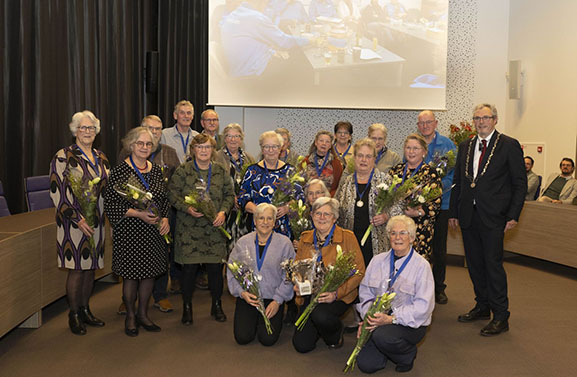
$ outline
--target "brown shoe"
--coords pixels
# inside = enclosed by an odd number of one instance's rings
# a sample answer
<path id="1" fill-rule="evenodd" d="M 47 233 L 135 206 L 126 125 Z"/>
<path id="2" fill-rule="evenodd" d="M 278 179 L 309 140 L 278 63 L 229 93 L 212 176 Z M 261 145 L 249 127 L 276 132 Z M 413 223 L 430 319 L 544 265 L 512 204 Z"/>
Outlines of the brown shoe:
<path id="1" fill-rule="evenodd" d="M 159 309 L 161 312 L 168 313 L 173 311 L 173 308 L 169 300 L 167 299 L 163 299 L 156 302 L 153 305 L 153 306 Z"/>

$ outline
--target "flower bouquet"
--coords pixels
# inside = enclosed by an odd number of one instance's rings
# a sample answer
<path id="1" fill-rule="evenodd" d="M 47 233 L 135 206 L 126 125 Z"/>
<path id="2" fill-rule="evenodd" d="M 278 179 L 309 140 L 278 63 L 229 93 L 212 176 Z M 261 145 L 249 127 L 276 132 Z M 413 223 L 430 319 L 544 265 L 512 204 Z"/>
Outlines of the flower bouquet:
<path id="1" fill-rule="evenodd" d="M 429 183 L 416 186 L 412 191 L 406 199 L 406 204 L 405 208 L 414 208 L 423 205 L 423 204 L 432 202 L 442 196 L 443 192 L 441 188 L 437 183 Z"/>
<path id="2" fill-rule="evenodd" d="M 435 154 L 429 164 L 436 171 L 440 178 L 445 177 L 455 166 L 456 160 L 455 149 L 447 151 L 444 155 L 442 155 L 435 153 Z"/>
<path id="3" fill-rule="evenodd" d="M 298 240 L 303 232 L 312 228 L 312 224 L 310 218 L 310 212 L 307 206 L 299 199 L 298 202 L 294 201 L 290 202 L 289 206 L 289 210 L 288 214 L 291 230 L 295 240 Z"/>
<path id="4" fill-rule="evenodd" d="M 212 223 L 216 219 L 217 213 L 214 203 L 211 199 L 209 194 L 205 187 L 199 187 L 184 198 L 184 202 L 188 205 L 192 206 L 197 211 L 201 213 Z M 229 241 L 232 237 L 226 230 L 223 226 L 219 226 L 218 228 L 224 235 Z"/>
<path id="5" fill-rule="evenodd" d="M 366 328 L 370 326 L 368 322 L 368 318 L 373 316 L 377 313 L 387 313 L 391 308 L 392 301 L 396 294 L 394 293 L 384 293 L 375 299 L 364 317 L 360 332 L 354 349 L 349 358 L 343 371 L 345 373 L 353 370 L 356 363 L 357 356 L 370 338 L 372 332 Z"/>
<path id="6" fill-rule="evenodd" d="M 410 194 L 411 190 L 415 187 L 415 183 L 412 177 L 407 179 L 403 182 L 402 178 L 397 175 L 394 175 L 390 183 L 383 182 L 377 186 L 377 192 L 375 200 L 375 215 L 380 214 L 387 209 L 392 207 L 396 203 L 405 199 Z M 375 225 L 370 224 L 361 240 L 361 247 L 365 244 Z"/>
<path id="7" fill-rule="evenodd" d="M 139 210 L 148 211 L 156 217 L 161 217 L 160 211 L 156 204 L 152 201 L 153 197 L 152 193 L 145 190 L 141 185 L 137 178 L 132 174 L 124 184 L 116 184 L 113 188 L 116 192 L 130 203 L 134 207 Z M 169 233 L 162 235 L 166 243 L 171 244 L 172 240 Z M 161 222 L 157 222 L 157 227 L 160 231 Z"/>
<path id="8" fill-rule="evenodd" d="M 300 184 L 305 182 L 305 178 L 301 174 L 303 170 L 301 169 L 295 169 L 285 177 L 279 179 L 275 184 L 276 188 L 272 197 L 271 204 L 275 205 L 277 208 L 281 206 L 285 205 L 291 201 L 291 200 L 296 199 L 297 194 L 297 190 L 296 185 Z M 307 165 L 303 162 L 298 164 L 301 166 L 305 166 Z"/>
<path id="9" fill-rule="evenodd" d="M 303 329 L 312 312 L 318 304 L 319 297 L 322 293 L 335 291 L 351 277 L 359 273 L 356 265 L 354 261 L 354 254 L 350 252 L 343 252 L 339 244 L 337 247 L 337 256 L 334 265 L 328 266 L 323 283 L 319 291 L 310 302 L 296 322 L 295 325 L 299 331 Z"/>
<path id="10" fill-rule="evenodd" d="M 257 297 L 259 302 L 257 309 L 262 316 L 264 320 L 267 332 L 270 335 L 273 331 L 270 321 L 265 312 L 264 302 L 260 293 L 259 281 L 263 279 L 260 275 L 256 274 L 250 266 L 255 264 L 250 262 L 251 260 L 247 249 L 245 252 L 245 258 L 247 261 L 229 259 L 227 266 L 230 271 L 237 282 L 241 285 L 242 289 Z"/>
<path id="11" fill-rule="evenodd" d="M 95 227 L 97 222 L 96 209 L 99 197 L 100 189 L 99 185 L 101 178 L 97 177 L 91 180 L 77 171 L 68 169 L 67 178 L 74 196 L 77 200 L 80 206 L 80 210 L 86 222 L 91 228 Z M 94 237 L 90 236 L 88 239 L 93 255 L 96 256 L 96 247 Z"/>
<path id="12" fill-rule="evenodd" d="M 476 134 L 476 132 L 470 124 L 470 123 L 462 121 L 464 122 L 460 122 L 460 127 L 450 124 L 450 133 L 449 138 L 454 142 L 457 147 L 459 146 L 461 142 L 465 141 L 465 140 L 473 138 Z"/>
<path id="13" fill-rule="evenodd" d="M 297 260 L 289 259 L 282 262 L 281 266 L 285 271 L 288 280 L 292 281 L 294 285 L 299 286 L 299 292 L 301 296 L 307 295 L 316 294 L 322 286 L 326 272 L 326 268 L 324 267 L 323 263 L 318 261 L 318 253 L 311 258 Z"/>
<path id="14" fill-rule="evenodd" d="M 240 186 L 248 169 L 251 164 L 252 163 L 246 162 L 242 165 L 242 166 L 239 173 L 237 170 L 235 177 L 234 183 L 235 189 L 235 193 L 237 196 L 240 190 Z M 238 208 L 236 217 L 235 222 L 237 226 L 239 226 L 242 215 L 243 212 L 241 208 Z"/>

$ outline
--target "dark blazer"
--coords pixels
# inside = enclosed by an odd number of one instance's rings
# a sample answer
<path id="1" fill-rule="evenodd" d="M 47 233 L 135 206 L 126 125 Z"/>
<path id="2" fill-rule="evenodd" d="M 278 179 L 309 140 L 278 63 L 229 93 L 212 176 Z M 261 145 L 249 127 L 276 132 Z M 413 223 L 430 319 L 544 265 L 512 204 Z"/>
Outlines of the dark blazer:
<path id="1" fill-rule="evenodd" d="M 504 227 L 506 222 L 512 219 L 518 221 L 525 199 L 527 188 L 527 179 L 524 164 L 522 148 L 517 140 L 495 131 L 488 146 L 487 151 L 481 163 L 480 172 L 483 170 L 498 136 L 500 135 L 494 154 L 484 175 L 477 178 L 475 188 L 471 187 L 473 172 L 474 149 L 477 137 L 464 141 L 459 145 L 453 184 L 455 185 L 452 191 L 450 206 L 450 218 L 458 218 L 461 227 L 466 228 L 470 227 L 475 204 L 478 214 L 485 225 L 491 228 Z M 469 166 L 465 166 L 469 149 L 471 147 Z M 470 178 L 466 177 L 466 168 Z"/>

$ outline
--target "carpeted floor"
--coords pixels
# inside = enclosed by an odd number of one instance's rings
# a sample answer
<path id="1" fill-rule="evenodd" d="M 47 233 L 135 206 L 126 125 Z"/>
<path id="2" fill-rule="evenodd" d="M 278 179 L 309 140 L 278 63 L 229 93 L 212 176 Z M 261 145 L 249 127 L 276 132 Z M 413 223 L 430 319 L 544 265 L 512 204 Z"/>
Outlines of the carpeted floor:
<path id="1" fill-rule="evenodd" d="M 0 376 L 10 377 L 25 376 L 272 376 L 334 376 L 340 374 L 355 341 L 353 333 L 345 335 L 345 346 L 332 352 L 320 341 L 315 351 L 304 355 L 296 353 L 292 347 L 291 338 L 294 329 L 284 327 L 279 343 L 267 349 L 256 342 L 246 346 L 237 346 L 232 335 L 234 300 L 225 293 L 224 307 L 229 319 L 226 323 L 217 323 L 209 317 L 210 300 L 208 291 L 197 291 L 193 301 L 195 323 L 190 328 L 180 325 L 180 296 L 170 296 L 176 311 L 165 314 L 151 307 L 151 318 L 164 329 L 159 333 L 141 332 L 137 338 L 129 338 L 123 334 L 123 317 L 115 314 L 120 301 L 120 285 L 98 282 L 91 304 L 93 311 L 107 323 L 102 329 L 89 328 L 86 336 L 73 336 L 67 328 L 67 308 L 64 298 L 45 308 L 43 314 L 44 324 L 39 330 L 16 329 L 0 339 Z M 574 321 L 577 311 L 577 270 L 518 256 L 508 256 L 506 264 L 509 281 L 511 315 L 509 332 L 493 338 L 486 338 L 478 335 L 485 322 L 463 324 L 456 321 L 457 315 L 473 307 L 472 287 L 465 267 L 449 266 L 447 276 L 449 304 L 435 308 L 433 323 L 420 347 L 414 369 L 407 375 L 416 376 L 574 376 L 577 369 L 577 327 Z M 395 374 L 394 365 L 390 364 L 377 375 Z M 363 375 L 356 370 L 350 375 Z"/>

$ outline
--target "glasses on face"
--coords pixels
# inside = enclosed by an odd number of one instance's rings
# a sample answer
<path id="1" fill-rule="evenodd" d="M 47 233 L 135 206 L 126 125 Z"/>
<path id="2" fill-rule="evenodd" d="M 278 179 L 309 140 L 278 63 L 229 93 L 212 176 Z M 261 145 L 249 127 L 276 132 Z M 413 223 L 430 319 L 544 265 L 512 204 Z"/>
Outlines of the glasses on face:
<path id="1" fill-rule="evenodd" d="M 385 138 L 381 137 L 371 137 L 371 138 L 375 143 L 384 142 L 385 140 Z"/>
<path id="2" fill-rule="evenodd" d="M 273 217 L 267 216 L 259 216 L 256 218 L 258 222 L 263 223 L 269 223 L 274 221 L 275 219 Z"/>
<path id="3" fill-rule="evenodd" d="M 309 191 L 307 195 L 310 197 L 316 197 L 320 196 L 324 194 L 324 192 L 319 190 L 320 191 Z"/>
<path id="4" fill-rule="evenodd" d="M 195 145 L 195 148 L 198 150 L 208 150 L 212 149 L 212 145 Z"/>
<path id="5" fill-rule="evenodd" d="M 374 158 L 374 155 L 372 154 L 365 154 L 357 153 L 356 156 L 358 159 L 363 160 L 369 160 Z"/>
<path id="6" fill-rule="evenodd" d="M 263 150 L 274 151 L 278 150 L 281 147 L 278 145 L 263 145 L 262 148 Z"/>
<path id="7" fill-rule="evenodd" d="M 234 140 L 237 139 L 241 139 L 241 135 L 234 135 L 228 134 L 227 133 L 226 138 Z"/>
<path id="8" fill-rule="evenodd" d="M 421 121 L 417 122 L 418 127 L 419 126 L 422 126 L 427 125 L 427 126 L 432 124 L 436 121 L 432 120 L 428 120 L 426 121 Z"/>
<path id="9" fill-rule="evenodd" d="M 148 129 L 152 132 L 157 132 L 162 130 L 162 127 L 147 126 Z"/>
<path id="10" fill-rule="evenodd" d="M 397 236 L 399 236 L 403 238 L 408 236 L 409 234 L 409 232 L 405 230 L 403 230 L 398 232 L 394 231 L 391 231 L 390 230 L 389 235 L 391 238 L 395 238 Z"/>
<path id="11" fill-rule="evenodd" d="M 147 148 L 152 148 L 154 144 L 151 142 L 136 141 L 135 144 L 136 145 L 140 148 L 146 147 Z"/>
<path id="12" fill-rule="evenodd" d="M 83 132 L 95 132 L 96 128 L 95 126 L 79 126 L 78 129 L 79 130 Z"/>
<path id="13" fill-rule="evenodd" d="M 350 134 L 349 132 L 345 131 L 338 131 L 336 134 L 339 136 L 349 136 Z"/>
<path id="14" fill-rule="evenodd" d="M 202 120 L 206 121 L 204 122 L 215 123 L 219 121 L 219 119 L 217 118 L 205 118 Z"/>
<path id="15" fill-rule="evenodd" d="M 477 122 L 484 121 L 482 122 L 495 119 L 495 116 L 481 116 L 483 117 L 477 116 L 472 117 L 473 121 Z"/>
<path id="16" fill-rule="evenodd" d="M 405 150 L 410 152 L 414 152 L 419 151 L 423 149 L 422 147 L 405 147 Z"/>
<path id="17" fill-rule="evenodd" d="M 333 216 L 334 215 L 330 212 L 320 212 L 318 211 L 314 213 L 313 216 L 317 218 L 332 218 Z"/>

